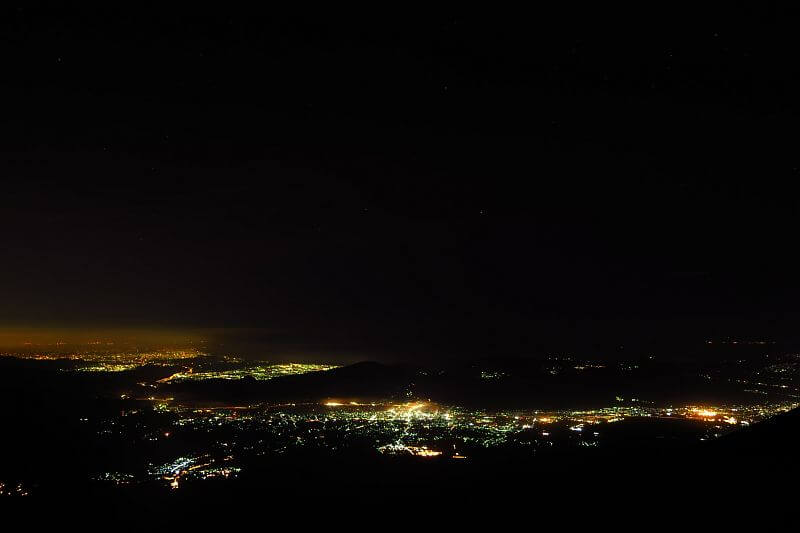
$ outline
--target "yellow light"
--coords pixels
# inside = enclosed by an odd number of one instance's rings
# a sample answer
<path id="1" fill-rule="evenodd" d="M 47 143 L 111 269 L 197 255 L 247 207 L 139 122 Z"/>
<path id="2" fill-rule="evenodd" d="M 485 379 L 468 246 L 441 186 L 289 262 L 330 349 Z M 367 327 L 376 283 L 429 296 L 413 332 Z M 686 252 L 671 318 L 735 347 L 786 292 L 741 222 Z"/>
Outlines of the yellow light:
<path id="1" fill-rule="evenodd" d="M 332 401 L 328 401 L 330 402 L 325 402 L 325 404 L 324 405 L 332 407 L 345 405 L 343 403 Z"/>
<path id="2" fill-rule="evenodd" d="M 718 413 L 716 411 L 708 409 L 700 408 L 696 408 L 698 409 L 693 409 L 693 412 L 697 415 L 704 418 L 712 418 L 716 417 Z"/>
<path id="3" fill-rule="evenodd" d="M 439 456 L 443 452 L 428 449 L 427 447 L 423 447 L 419 448 L 415 447 L 409 447 L 414 455 L 424 457 L 428 457 Z"/>

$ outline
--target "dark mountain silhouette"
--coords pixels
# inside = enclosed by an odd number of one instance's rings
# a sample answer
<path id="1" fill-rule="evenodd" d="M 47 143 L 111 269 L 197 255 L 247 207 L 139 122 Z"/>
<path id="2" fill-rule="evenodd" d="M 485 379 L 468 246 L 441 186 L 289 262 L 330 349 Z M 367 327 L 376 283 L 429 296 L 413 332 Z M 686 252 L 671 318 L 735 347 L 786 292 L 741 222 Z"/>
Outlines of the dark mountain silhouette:
<path id="1" fill-rule="evenodd" d="M 751 426 L 742 429 L 713 442 L 709 447 L 716 453 L 732 455 L 745 459 L 754 459 L 774 461 L 797 457 L 798 451 L 798 438 L 800 438 L 800 407 Z"/>
<path id="2" fill-rule="evenodd" d="M 196 399 L 267 401 L 288 401 L 317 400 L 330 397 L 344 398 L 367 397 L 392 397 L 403 393 L 412 381 L 417 372 L 411 367 L 386 365 L 374 362 L 363 362 L 332 370 L 287 376 L 265 381 L 260 381 L 250 378 L 235 380 L 214 379 L 173 383 L 162 386 L 164 393 L 177 398 Z"/>
<path id="3" fill-rule="evenodd" d="M 752 400 L 752 395 L 745 394 L 735 383 L 721 379 L 711 383 L 702 377 L 696 366 L 650 361 L 642 361 L 635 365 L 610 364 L 600 367 L 586 366 L 578 362 L 528 358 L 492 358 L 436 369 L 427 369 L 406 365 L 391 365 L 374 362 L 363 362 L 327 371 L 287 376 L 264 381 L 247 378 L 239 380 L 212 379 L 200 381 L 173 382 L 160 386 L 158 395 L 188 400 L 233 401 L 314 401 L 324 398 L 422 398 L 441 403 L 480 408 L 591 408 L 616 404 L 616 397 L 633 398 L 647 398 L 652 401 L 698 403 L 734 402 Z"/>

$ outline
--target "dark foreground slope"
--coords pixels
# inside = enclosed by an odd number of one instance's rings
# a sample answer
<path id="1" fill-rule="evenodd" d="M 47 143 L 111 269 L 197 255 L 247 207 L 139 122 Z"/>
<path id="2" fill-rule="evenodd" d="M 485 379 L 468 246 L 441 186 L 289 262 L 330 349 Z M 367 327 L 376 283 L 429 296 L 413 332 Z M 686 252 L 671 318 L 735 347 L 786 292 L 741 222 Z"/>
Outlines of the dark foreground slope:
<path id="1" fill-rule="evenodd" d="M 779 460 L 785 458 L 793 458 L 797 459 L 800 454 L 800 414 L 800 407 L 791 411 L 774 417 L 752 426 L 743 429 L 713 443 L 712 447 L 720 453 L 735 455 L 748 459 L 769 458 L 773 460 Z"/>

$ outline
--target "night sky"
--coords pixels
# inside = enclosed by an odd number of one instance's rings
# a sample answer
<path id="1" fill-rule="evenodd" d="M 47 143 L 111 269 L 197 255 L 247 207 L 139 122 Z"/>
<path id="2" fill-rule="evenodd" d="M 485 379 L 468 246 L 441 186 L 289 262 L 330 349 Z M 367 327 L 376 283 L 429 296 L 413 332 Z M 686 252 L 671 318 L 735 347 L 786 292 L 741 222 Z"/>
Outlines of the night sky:
<path id="1" fill-rule="evenodd" d="M 0 18 L 0 90 L 4 101 L 0 143 L 0 323 L 10 327 L 264 328 L 298 341 L 434 352 L 520 353 L 540 347 L 544 337 L 601 336 L 610 323 L 616 338 L 729 335 L 794 336 L 800 293 L 797 277 L 798 137 L 800 34 L 793 14 L 760 12 L 577 11 L 573 10 L 490 13 L 449 11 L 259 13 L 240 11 L 5 10 Z"/>

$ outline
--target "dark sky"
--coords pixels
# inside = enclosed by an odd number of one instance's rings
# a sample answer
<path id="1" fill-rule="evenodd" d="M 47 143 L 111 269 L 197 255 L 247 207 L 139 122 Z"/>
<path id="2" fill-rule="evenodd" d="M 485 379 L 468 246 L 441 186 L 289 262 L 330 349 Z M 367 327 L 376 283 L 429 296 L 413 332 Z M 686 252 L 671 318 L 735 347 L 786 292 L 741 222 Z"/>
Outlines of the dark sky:
<path id="1" fill-rule="evenodd" d="M 7 10 L 0 20 L 0 87 L 3 97 L 0 215 L 0 322 L 5 324 L 176 327 L 262 327 L 291 332 L 297 338 L 331 335 L 342 342 L 423 346 L 436 350 L 453 343 L 478 350 L 523 350 L 536 343 L 534 331 L 602 321 L 659 323 L 671 334 L 686 321 L 714 323 L 715 332 L 765 331 L 777 323 L 790 331 L 800 298 L 796 256 L 800 39 L 794 14 L 765 12 L 576 11 L 490 12 L 442 11 L 288 13 L 235 11 Z"/>

